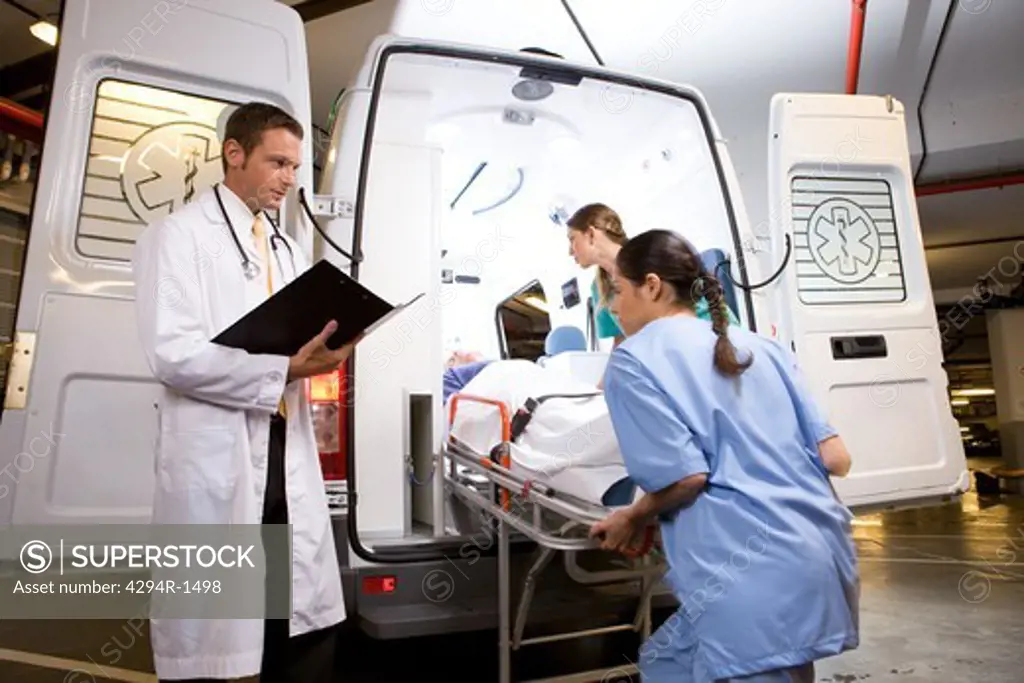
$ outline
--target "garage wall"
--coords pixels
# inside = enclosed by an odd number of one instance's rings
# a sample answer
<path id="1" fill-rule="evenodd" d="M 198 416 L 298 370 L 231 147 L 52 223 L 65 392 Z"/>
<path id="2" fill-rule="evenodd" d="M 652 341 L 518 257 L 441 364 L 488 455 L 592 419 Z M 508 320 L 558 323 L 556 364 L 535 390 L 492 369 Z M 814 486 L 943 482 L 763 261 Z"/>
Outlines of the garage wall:
<path id="1" fill-rule="evenodd" d="M 21 277 L 21 269 L 28 228 L 28 221 L 26 216 L 0 208 L 0 346 L 12 341 L 14 327 L 15 311 Z M 0 398 L 4 395 L 6 382 L 7 362 L 0 362 Z"/>

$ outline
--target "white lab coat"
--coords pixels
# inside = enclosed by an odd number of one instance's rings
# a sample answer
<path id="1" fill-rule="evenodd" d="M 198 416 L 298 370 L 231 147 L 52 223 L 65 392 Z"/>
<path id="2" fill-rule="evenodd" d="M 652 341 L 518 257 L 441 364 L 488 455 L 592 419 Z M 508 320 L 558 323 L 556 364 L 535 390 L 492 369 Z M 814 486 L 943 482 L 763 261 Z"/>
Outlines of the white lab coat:
<path id="1" fill-rule="evenodd" d="M 213 344 L 209 340 L 268 297 L 265 268 L 251 236 L 253 216 L 232 191 L 221 185 L 221 195 L 243 247 L 262 270 L 252 282 L 244 277 L 241 259 L 211 190 L 167 218 L 150 225 L 137 241 L 134 253 L 135 301 L 142 347 L 152 371 L 164 387 L 159 407 L 160 423 L 156 460 L 156 487 L 153 523 L 260 523 L 267 475 L 269 421 L 284 391 L 288 413 L 286 444 L 286 493 L 293 548 L 291 635 L 297 635 L 339 623 L 346 617 L 337 558 L 310 409 L 302 381 L 286 385 L 287 357 L 255 355 Z M 151 636 L 156 672 L 160 679 L 246 677 L 260 672 L 264 628 L 262 620 L 151 620 Z M 288 282 L 294 278 L 287 250 L 279 243 L 280 267 L 269 249 L 275 291 L 283 285 L 281 267 Z M 286 235 L 299 274 L 310 265 L 297 244 Z"/>

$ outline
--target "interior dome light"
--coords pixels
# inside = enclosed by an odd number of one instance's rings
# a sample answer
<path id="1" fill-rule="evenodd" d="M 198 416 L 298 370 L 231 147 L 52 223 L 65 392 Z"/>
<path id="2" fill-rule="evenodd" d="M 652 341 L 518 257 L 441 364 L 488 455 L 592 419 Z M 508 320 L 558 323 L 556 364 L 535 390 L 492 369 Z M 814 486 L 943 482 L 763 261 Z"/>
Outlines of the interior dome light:
<path id="1" fill-rule="evenodd" d="M 548 97 L 552 94 L 554 89 L 552 85 L 546 81 L 530 79 L 518 81 L 513 87 L 511 92 L 516 98 L 525 101 L 537 101 L 542 100 Z"/>

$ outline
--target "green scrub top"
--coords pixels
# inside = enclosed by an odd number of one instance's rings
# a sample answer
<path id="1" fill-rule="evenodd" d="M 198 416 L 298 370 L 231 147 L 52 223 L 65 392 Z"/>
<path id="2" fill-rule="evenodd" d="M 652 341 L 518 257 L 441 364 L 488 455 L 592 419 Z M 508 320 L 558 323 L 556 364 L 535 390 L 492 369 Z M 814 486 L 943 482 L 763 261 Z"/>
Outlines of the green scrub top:
<path id="1" fill-rule="evenodd" d="M 593 303 L 595 312 L 595 325 L 598 338 L 613 338 L 617 336 L 626 337 L 615 317 L 608 308 L 600 303 L 596 277 L 591 286 L 591 299 Z M 697 317 L 703 320 L 711 321 L 708 303 L 703 296 L 697 303 L 695 310 Z M 739 321 L 731 309 L 727 307 L 730 325 L 739 325 Z"/>

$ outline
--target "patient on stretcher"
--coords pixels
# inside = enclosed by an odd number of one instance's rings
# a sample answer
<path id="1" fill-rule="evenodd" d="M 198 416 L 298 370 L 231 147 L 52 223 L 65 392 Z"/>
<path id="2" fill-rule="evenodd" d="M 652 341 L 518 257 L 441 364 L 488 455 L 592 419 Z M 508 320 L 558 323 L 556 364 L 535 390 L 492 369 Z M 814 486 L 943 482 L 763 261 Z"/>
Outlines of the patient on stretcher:
<path id="1" fill-rule="evenodd" d="M 556 395 L 537 406 L 529 423 L 519 438 L 511 444 L 512 471 L 518 476 L 533 480 L 598 505 L 623 505 L 631 503 L 635 490 L 628 478 L 603 395 L 593 385 L 558 371 L 547 369 L 527 360 L 498 360 L 474 366 L 474 375 L 456 393 L 499 401 L 506 406 L 510 418 L 532 398 Z M 460 400 L 450 434 L 480 453 L 487 453 L 502 440 L 501 423 L 497 407 L 468 400 Z"/>

